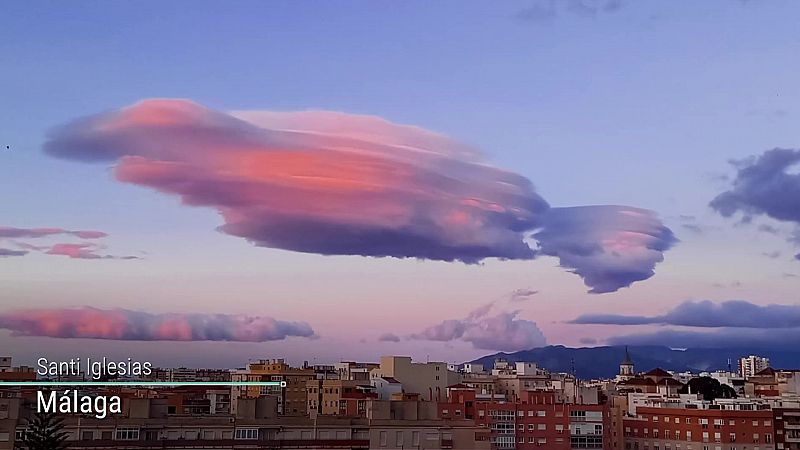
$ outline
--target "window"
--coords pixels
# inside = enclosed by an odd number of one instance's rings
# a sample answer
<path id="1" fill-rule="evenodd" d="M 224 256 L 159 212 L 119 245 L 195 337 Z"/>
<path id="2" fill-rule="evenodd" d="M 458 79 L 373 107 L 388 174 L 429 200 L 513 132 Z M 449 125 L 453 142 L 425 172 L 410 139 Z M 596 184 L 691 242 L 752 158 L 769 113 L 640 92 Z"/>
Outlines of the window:
<path id="1" fill-rule="evenodd" d="M 534 424 L 528 424 L 528 429 L 529 431 L 533 431 L 534 429 Z"/>
<path id="2" fill-rule="evenodd" d="M 653 416 L 652 419 L 653 422 L 659 422 L 659 416 Z"/>
<path id="3" fill-rule="evenodd" d="M 10 433 L 8 432 L 0 432 L 0 442 L 8 442 L 10 439 Z"/>
<path id="4" fill-rule="evenodd" d="M 381 446 L 379 447 L 386 447 L 388 444 L 388 432 L 384 431 L 380 431 L 379 437 L 380 441 L 379 445 Z"/>
<path id="5" fill-rule="evenodd" d="M 517 417 L 524 417 L 524 411 L 519 410 L 517 415 L 519 416 Z"/>
<path id="6" fill-rule="evenodd" d="M 771 420 L 764 420 L 763 422 L 763 426 L 767 427 L 771 426 Z"/>
<path id="7" fill-rule="evenodd" d="M 537 425 L 537 430 L 542 431 L 546 430 L 546 425 L 547 424 L 541 423 Z"/>
<path id="8" fill-rule="evenodd" d="M 484 417 L 485 415 L 485 411 L 483 410 L 479 410 L 478 412 L 478 416 L 480 417 Z"/>
<path id="9" fill-rule="evenodd" d="M 120 427 L 115 430 L 115 440 L 139 440 L 139 428 L 135 427 Z"/>
<path id="10" fill-rule="evenodd" d="M 674 419 L 674 423 L 677 424 L 681 423 L 680 422 L 680 418 L 679 417 L 675 417 Z"/>
<path id="11" fill-rule="evenodd" d="M 253 440 L 258 439 L 258 428 L 235 428 L 235 439 L 240 440 Z"/>
<path id="12" fill-rule="evenodd" d="M 81 434 L 81 440 L 93 440 L 94 436 L 94 432 L 92 431 L 83 431 Z"/>
<path id="13" fill-rule="evenodd" d="M 772 435 L 770 434 L 765 434 L 765 442 L 768 443 L 772 443 Z"/>
<path id="14" fill-rule="evenodd" d="M 546 417 L 546 411 L 542 410 L 538 410 L 540 411 L 537 411 L 537 416 L 540 417 Z"/>
<path id="15" fill-rule="evenodd" d="M 528 413 L 528 417 L 533 417 L 535 413 L 533 410 L 529 410 Z"/>
<path id="16" fill-rule="evenodd" d="M 420 444 L 420 432 L 418 431 L 412 431 L 412 446 L 414 446 L 418 447 Z"/>

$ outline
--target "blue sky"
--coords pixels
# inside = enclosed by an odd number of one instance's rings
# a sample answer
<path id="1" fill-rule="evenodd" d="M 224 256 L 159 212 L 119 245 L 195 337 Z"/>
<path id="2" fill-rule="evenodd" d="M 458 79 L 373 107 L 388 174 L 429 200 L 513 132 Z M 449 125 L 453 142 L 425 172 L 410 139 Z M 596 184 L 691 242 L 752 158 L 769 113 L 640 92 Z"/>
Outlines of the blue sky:
<path id="1" fill-rule="evenodd" d="M 484 353 L 462 342 L 377 344 L 374 337 L 384 331 L 406 334 L 447 318 L 464 317 L 473 308 L 523 287 L 542 291 L 535 301 L 527 302 L 521 314 L 537 322 L 550 342 L 576 345 L 583 332 L 601 339 L 621 332 L 601 325 L 587 330 L 563 323 L 584 312 L 657 314 L 690 299 L 744 299 L 756 303 L 796 303 L 797 278 L 783 276 L 800 272 L 785 237 L 756 232 L 756 225 L 740 226 L 710 210 L 707 203 L 728 186 L 719 176 L 734 173 L 728 162 L 778 147 L 798 147 L 800 43 L 795 20 L 800 4 L 787 1 L 626 1 L 606 12 L 605 2 L 541 1 L 477 2 L 460 0 L 436 2 L 306 1 L 236 2 L 25 2 L 3 5 L 0 32 L 0 137 L 12 150 L 0 158 L 0 225 L 104 230 L 110 252 L 143 256 L 142 261 L 77 261 L 36 256 L 0 260 L 3 304 L 49 307 L 88 305 L 142 310 L 253 313 L 312 322 L 322 339 L 311 342 L 280 341 L 255 351 L 325 358 L 332 348 L 361 339 L 368 341 L 352 357 L 394 352 L 464 358 Z M 155 97 L 186 98 L 220 111 L 259 109 L 280 111 L 322 109 L 373 115 L 439 132 L 480 148 L 492 164 L 525 175 L 553 206 L 619 203 L 656 211 L 682 242 L 667 253 L 654 278 L 612 294 L 588 295 L 578 278 L 557 268 L 555 259 L 532 263 L 490 261 L 479 267 L 443 263 L 310 255 L 260 248 L 213 230 L 223 222 L 213 209 L 180 207 L 177 198 L 113 180 L 108 163 L 84 164 L 52 158 L 40 150 L 50 128 L 74 119 Z M 392 331 L 371 324 L 387 320 L 394 316 L 402 326 Z M 693 216 L 702 233 L 687 230 L 681 216 Z M 779 225 L 787 232 L 794 225 L 760 217 L 756 223 Z M 349 320 L 361 323 L 361 334 L 351 332 Z M 767 259 L 760 253 L 776 251 L 785 256 Z M 321 311 L 307 316 L 302 303 Z"/>

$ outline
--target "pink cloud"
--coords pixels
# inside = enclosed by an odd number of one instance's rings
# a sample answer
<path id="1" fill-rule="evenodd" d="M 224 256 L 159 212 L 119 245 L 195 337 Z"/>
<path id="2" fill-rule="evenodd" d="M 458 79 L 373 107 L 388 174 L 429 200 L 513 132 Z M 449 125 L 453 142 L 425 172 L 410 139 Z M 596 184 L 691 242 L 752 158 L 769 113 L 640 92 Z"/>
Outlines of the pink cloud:
<path id="1" fill-rule="evenodd" d="M 18 228 L 14 227 L 0 226 L 0 238 L 38 238 L 59 235 L 72 235 L 84 239 L 100 239 L 108 236 L 107 233 L 91 230 L 68 230 L 60 228 Z"/>
<path id="2" fill-rule="evenodd" d="M 270 317 L 222 314 L 156 314 L 120 309 L 106 310 L 88 307 L 68 309 L 30 309 L 0 313 L 0 328 L 10 330 L 14 336 L 39 336 L 61 338 L 74 338 L 151 341 L 220 341 L 259 342 L 281 340 L 291 336 L 314 337 L 314 331 L 308 323 L 277 320 Z"/>
<path id="3" fill-rule="evenodd" d="M 673 242 L 671 232 L 649 212 L 633 208 L 617 209 L 617 222 L 605 221 L 609 232 L 597 233 L 591 227 L 594 213 L 607 217 L 605 212 L 617 207 L 600 207 L 572 215 L 556 214 L 555 219 L 584 221 L 569 228 L 589 231 L 581 239 L 606 253 L 604 258 L 571 258 L 551 217 L 553 210 L 526 177 L 487 165 L 474 149 L 442 135 L 416 127 L 391 123 L 381 118 L 323 111 L 285 113 L 265 111 L 222 113 L 185 100 L 145 100 L 127 108 L 82 119 L 55 129 L 44 149 L 55 156 L 86 161 L 115 161 L 114 175 L 119 181 L 145 186 L 180 197 L 184 204 L 216 208 L 224 220 L 221 232 L 244 238 L 259 246 L 319 254 L 405 257 L 475 263 L 487 258 L 533 259 L 540 251 L 528 244 L 533 231 L 546 254 L 560 257 L 563 265 L 574 269 L 595 292 L 607 292 L 651 276 L 656 263 Z M 646 232 L 662 242 L 627 238 L 627 212 L 639 213 Z"/>
<path id="4" fill-rule="evenodd" d="M 139 259 L 135 256 L 123 256 L 105 255 L 97 253 L 105 247 L 90 243 L 58 243 L 48 248 L 44 253 L 51 255 L 57 255 L 66 256 L 72 259 Z"/>

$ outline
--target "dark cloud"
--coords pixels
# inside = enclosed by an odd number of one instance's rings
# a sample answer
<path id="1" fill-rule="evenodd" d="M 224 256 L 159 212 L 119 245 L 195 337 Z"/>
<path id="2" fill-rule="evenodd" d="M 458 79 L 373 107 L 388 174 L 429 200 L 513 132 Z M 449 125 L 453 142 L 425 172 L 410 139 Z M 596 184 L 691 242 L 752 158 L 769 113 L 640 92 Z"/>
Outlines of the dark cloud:
<path id="1" fill-rule="evenodd" d="M 528 21 L 532 21 L 541 22 L 553 20 L 561 13 L 585 17 L 595 17 L 601 14 L 609 14 L 617 12 L 624 6 L 622 0 L 533 0 L 529 6 L 521 10 L 516 14 L 517 18 Z"/>
<path id="2" fill-rule="evenodd" d="M 107 237 L 107 233 L 91 230 L 68 230 L 60 228 L 18 228 L 14 227 L 0 226 L 0 238 L 38 238 L 59 235 L 70 235 L 84 239 L 97 239 Z"/>
<path id="3" fill-rule="evenodd" d="M 221 232 L 246 239 L 258 246 L 318 254 L 410 258 L 477 263 L 487 258 L 534 259 L 538 253 L 559 257 L 561 265 L 581 276 L 594 293 L 610 292 L 651 277 L 655 266 L 676 240 L 651 211 L 621 206 L 593 206 L 552 209 L 526 177 L 487 165 L 474 149 L 444 136 L 416 127 L 395 124 L 380 118 L 325 111 L 288 113 L 249 111 L 226 114 L 183 100 L 147 100 L 123 109 L 75 121 L 52 132 L 44 150 L 54 156 L 76 160 L 115 162 L 114 174 L 117 179 L 181 197 L 183 204 L 215 208 L 224 219 Z M 538 241 L 539 248 L 529 246 L 531 232 Z"/>
<path id="4" fill-rule="evenodd" d="M 757 227 L 757 230 L 765 233 L 772 234 L 777 234 L 781 231 L 776 227 L 768 224 L 762 224 Z"/>
<path id="5" fill-rule="evenodd" d="M 23 256 L 29 253 L 28 251 L 22 250 L 15 250 L 3 248 L 0 248 L 0 257 L 4 257 Z"/>
<path id="6" fill-rule="evenodd" d="M 524 301 L 529 299 L 540 292 L 538 290 L 528 289 L 517 289 L 512 291 L 509 297 L 509 301 L 513 302 L 517 302 Z"/>
<path id="7" fill-rule="evenodd" d="M 800 174 L 791 172 L 790 168 L 800 163 L 800 150 L 776 148 L 765 152 L 759 156 L 733 163 L 737 171 L 736 175 L 731 184 L 730 189 L 720 194 L 710 202 L 710 206 L 723 216 L 730 217 L 737 213 L 741 213 L 746 217 L 765 215 L 781 221 L 800 223 Z"/>
<path id="8" fill-rule="evenodd" d="M 518 318 L 519 310 L 511 312 L 502 312 L 494 316 L 484 315 L 477 317 L 471 315 L 464 319 L 456 319 L 446 320 L 410 336 L 411 339 L 439 341 L 445 342 L 456 340 L 460 340 L 471 343 L 476 349 L 507 351 L 516 351 L 545 346 L 547 341 L 535 322 Z"/>
<path id="9" fill-rule="evenodd" d="M 392 333 L 385 333 L 378 337 L 378 341 L 385 342 L 398 342 L 401 340 L 400 337 Z"/>
<path id="10" fill-rule="evenodd" d="M 695 224 L 681 224 L 681 227 L 687 230 L 697 234 L 702 234 L 703 230 L 699 225 Z"/>
<path id="11" fill-rule="evenodd" d="M 800 327 L 800 305 L 781 305 L 777 304 L 763 305 L 757 305 L 747 301 L 739 300 L 724 301 L 718 303 L 707 301 L 689 301 L 682 303 L 663 315 L 653 316 L 632 316 L 609 314 L 584 314 L 569 323 L 582 324 L 641 325 L 646 324 L 674 325 L 696 327 L 782 328 L 789 328 Z"/>
<path id="12" fill-rule="evenodd" d="M 712 331 L 688 331 L 669 329 L 652 332 L 618 336 L 607 339 L 608 345 L 650 345 L 667 346 L 675 348 L 740 348 L 797 351 L 797 342 L 800 342 L 800 328 L 771 329 L 767 328 L 723 328 Z"/>
<path id="13" fill-rule="evenodd" d="M 156 314 L 120 309 L 106 310 L 88 307 L 70 309 L 38 309 L 20 310 L 0 313 L 0 329 L 10 330 L 13 336 L 41 336 L 59 338 L 77 338 L 138 341 L 218 341 L 259 342 L 281 340 L 291 336 L 314 337 L 314 330 L 306 322 L 292 322 L 277 320 L 270 317 L 222 314 Z"/>

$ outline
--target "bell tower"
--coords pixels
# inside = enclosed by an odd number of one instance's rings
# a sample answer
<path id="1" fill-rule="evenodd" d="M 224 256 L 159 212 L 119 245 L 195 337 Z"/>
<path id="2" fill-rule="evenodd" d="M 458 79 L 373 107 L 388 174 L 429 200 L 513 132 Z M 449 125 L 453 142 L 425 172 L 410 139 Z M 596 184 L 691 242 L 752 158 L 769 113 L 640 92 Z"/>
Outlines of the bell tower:
<path id="1" fill-rule="evenodd" d="M 619 377 L 623 379 L 627 379 L 634 376 L 634 364 L 632 360 L 628 351 L 628 347 L 626 345 L 625 350 L 625 355 L 623 360 L 620 364 L 619 369 Z"/>

